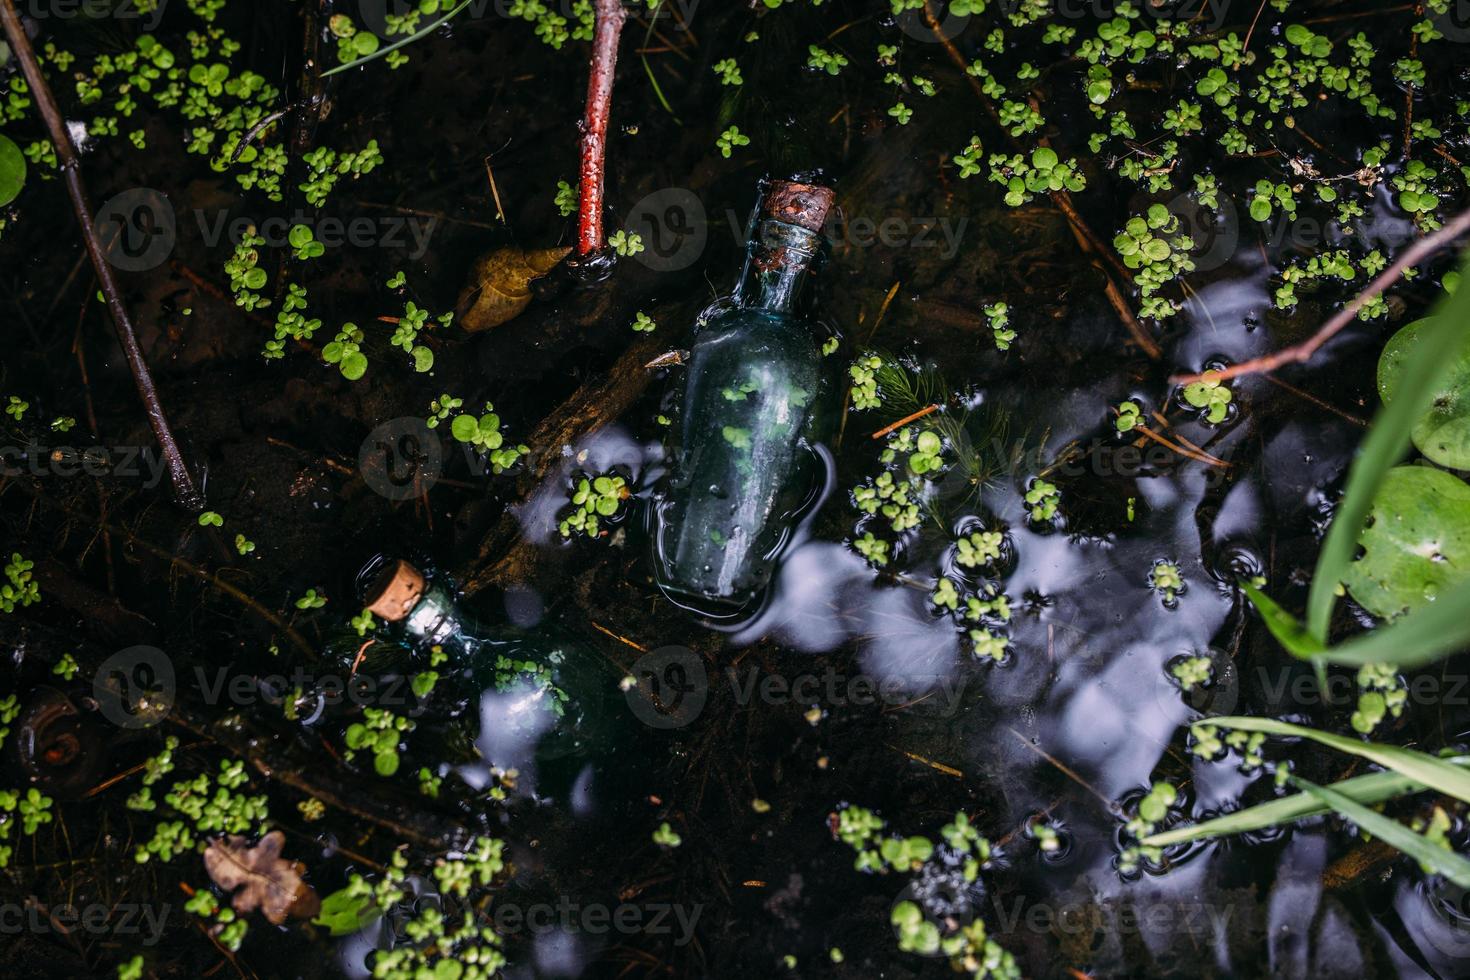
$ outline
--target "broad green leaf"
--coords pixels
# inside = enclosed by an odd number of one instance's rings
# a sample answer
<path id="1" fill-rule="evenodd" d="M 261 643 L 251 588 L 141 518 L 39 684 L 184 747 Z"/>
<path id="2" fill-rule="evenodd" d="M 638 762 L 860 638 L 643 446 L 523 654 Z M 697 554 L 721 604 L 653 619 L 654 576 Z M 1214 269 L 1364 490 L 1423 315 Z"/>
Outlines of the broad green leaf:
<path id="1" fill-rule="evenodd" d="M 1205 719 L 1202 723 L 1237 730 L 1304 738 L 1343 752 L 1363 758 L 1416 780 L 1427 787 L 1470 803 L 1470 772 L 1443 759 L 1400 747 L 1367 742 L 1272 719 L 1241 716 L 1228 716 Z"/>
<path id="2" fill-rule="evenodd" d="M 1325 642 L 1338 584 L 1342 581 L 1355 554 L 1358 537 L 1384 475 L 1400 460 L 1409 445 L 1412 427 L 1429 407 L 1440 384 L 1453 365 L 1454 354 L 1464 343 L 1458 326 L 1470 321 L 1470 289 L 1461 289 L 1437 306 L 1432 323 L 1421 330 L 1415 349 L 1404 361 L 1398 387 L 1402 394 L 1378 412 L 1350 472 L 1342 500 L 1319 555 L 1308 602 L 1307 626 L 1313 635 Z"/>
<path id="3" fill-rule="evenodd" d="M 463 414 L 456 417 L 451 424 L 451 433 L 454 439 L 460 442 L 472 442 L 479 433 L 479 422 L 473 415 Z"/>
<path id="4" fill-rule="evenodd" d="M 1253 831 L 1288 823 L 1327 812 L 1330 807 L 1305 792 L 1259 804 L 1196 824 L 1179 827 L 1141 839 L 1139 843 L 1145 846 L 1165 847 L 1194 840 L 1207 839 Z M 1371 804 L 1425 790 L 1426 785 L 1394 771 L 1382 771 L 1354 777 L 1331 784 L 1329 788 L 1358 803 Z M 1456 765 L 1470 765 L 1470 756 L 1462 756 L 1447 760 Z"/>
<path id="5" fill-rule="evenodd" d="M 1293 776 L 1291 781 L 1294 785 L 1322 801 L 1369 833 L 1442 875 L 1460 888 L 1470 888 L 1470 861 L 1456 853 L 1443 848 L 1403 824 L 1374 811 L 1342 794 Z"/>
<path id="6" fill-rule="evenodd" d="M 355 381 L 361 378 L 366 372 L 368 365 L 366 356 L 356 351 L 342 355 L 339 367 L 341 372 L 348 380 Z"/>
<path id="7" fill-rule="evenodd" d="M 1364 554 L 1349 566 L 1342 580 L 1355 600 L 1380 619 L 1392 619 L 1436 600 L 1447 589 L 1470 577 L 1470 487 L 1454 476 L 1432 467 L 1409 465 L 1389 470 L 1375 497 L 1368 522 L 1358 538 Z"/>
<path id="8" fill-rule="evenodd" d="M 1470 470 L 1470 331 L 1461 330 L 1462 341 L 1446 373 L 1435 390 L 1430 408 L 1414 423 L 1411 435 L 1414 445 L 1427 457 L 1440 465 L 1459 470 Z M 1390 404 L 1398 390 L 1405 360 L 1415 348 L 1428 321 L 1420 320 L 1403 327 L 1389 340 L 1380 357 L 1377 370 L 1377 388 L 1384 404 Z"/>
<path id="9" fill-rule="evenodd" d="M 328 895 L 322 901 L 319 913 L 312 921 L 315 925 L 325 926 L 334 938 L 355 934 L 381 916 L 382 912 L 371 895 L 358 895 L 346 888 Z"/>
<path id="10" fill-rule="evenodd" d="M 0 133 L 0 206 L 7 205 L 18 196 L 24 184 L 26 176 L 26 160 L 20 148 L 9 138 Z"/>

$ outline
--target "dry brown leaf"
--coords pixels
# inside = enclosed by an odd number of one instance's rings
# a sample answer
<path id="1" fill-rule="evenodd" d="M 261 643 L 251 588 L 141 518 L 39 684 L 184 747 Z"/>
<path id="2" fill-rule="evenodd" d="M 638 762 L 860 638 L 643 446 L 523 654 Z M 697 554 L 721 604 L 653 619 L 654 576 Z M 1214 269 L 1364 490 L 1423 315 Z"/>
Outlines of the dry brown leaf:
<path id="1" fill-rule="evenodd" d="M 462 327 L 469 332 L 479 332 L 499 326 L 520 314 L 529 304 L 532 298 L 530 283 L 548 272 L 569 253 L 570 248 L 562 247 L 528 251 L 515 246 L 507 246 L 494 251 L 477 261 L 470 282 L 458 305 L 462 309 L 473 303 L 460 319 Z"/>
<path id="2" fill-rule="evenodd" d="M 251 848 L 246 837 L 232 836 L 212 840 L 203 856 L 205 867 L 214 883 L 234 895 L 232 905 L 237 912 L 244 914 L 259 909 L 272 924 L 280 925 L 289 917 L 308 919 L 314 917 L 320 909 L 320 900 L 314 890 L 302 880 L 303 864 L 280 857 L 285 836 L 279 831 L 271 831 Z"/>

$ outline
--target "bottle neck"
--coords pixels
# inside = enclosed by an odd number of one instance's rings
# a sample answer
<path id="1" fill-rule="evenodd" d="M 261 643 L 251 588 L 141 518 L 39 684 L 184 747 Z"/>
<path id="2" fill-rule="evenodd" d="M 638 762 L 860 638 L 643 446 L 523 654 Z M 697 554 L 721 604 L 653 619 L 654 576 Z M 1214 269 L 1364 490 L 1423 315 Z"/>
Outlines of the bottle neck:
<path id="1" fill-rule="evenodd" d="M 740 307 L 776 313 L 793 313 L 810 266 L 819 249 L 820 239 L 816 233 L 796 225 L 769 218 L 760 221 L 755 234 L 747 246 L 747 256 L 741 280 L 733 298 Z"/>
<path id="2" fill-rule="evenodd" d="M 404 630 L 413 638 L 432 644 L 443 644 L 458 636 L 463 643 L 465 626 L 461 613 L 449 592 L 440 586 L 430 586 L 424 592 L 422 597 L 404 620 Z"/>

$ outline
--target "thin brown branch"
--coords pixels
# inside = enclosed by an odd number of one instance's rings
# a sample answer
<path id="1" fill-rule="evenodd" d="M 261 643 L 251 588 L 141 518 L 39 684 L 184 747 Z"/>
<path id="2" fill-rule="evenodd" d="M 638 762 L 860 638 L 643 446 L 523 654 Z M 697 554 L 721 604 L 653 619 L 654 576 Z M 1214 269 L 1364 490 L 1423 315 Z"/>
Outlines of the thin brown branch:
<path id="1" fill-rule="evenodd" d="M 1252 20 L 1241 48 L 1241 57 L 1249 50 L 1250 43 L 1264 8 L 1267 4 L 1267 0 L 1261 0 L 1255 15 Z"/>
<path id="2" fill-rule="evenodd" d="M 596 0 L 595 26 L 581 147 L 578 255 L 585 257 L 602 251 L 605 247 L 602 219 L 607 133 L 609 121 L 618 42 L 627 15 L 621 0 Z"/>
<path id="3" fill-rule="evenodd" d="M 1288 364 L 1306 362 L 1327 342 L 1349 324 L 1366 303 L 1378 296 L 1410 267 L 1447 245 L 1459 236 L 1470 230 L 1470 209 L 1458 215 L 1435 232 L 1416 241 L 1401 253 L 1397 259 L 1305 342 L 1265 356 L 1253 359 L 1219 370 L 1179 376 L 1170 379 L 1176 384 L 1186 384 L 1201 380 L 1208 374 L 1210 378 L 1222 381 L 1242 376 L 1273 371 Z"/>
<path id="4" fill-rule="evenodd" d="M 937 403 L 933 403 L 894 422 L 873 433 L 871 438 L 875 440 L 880 439 L 910 423 L 926 416 L 937 410 L 941 406 Z"/>
<path id="5" fill-rule="evenodd" d="M 232 598 L 283 635 L 308 657 L 316 657 L 316 651 L 300 633 L 275 613 L 247 593 L 225 580 L 218 574 L 203 568 L 141 537 L 126 527 L 115 525 L 66 505 L 38 492 L 22 481 L 11 484 L 41 505 L 57 509 L 76 519 L 90 523 L 100 530 L 119 537 L 175 568 L 206 582 Z"/>
<path id="6" fill-rule="evenodd" d="M 1154 441 L 1178 454 L 1205 464 L 1212 466 L 1228 468 L 1228 463 L 1200 450 L 1186 448 L 1143 426 L 1137 426 L 1134 431 L 1138 432 L 1147 439 Z"/>
<path id="7" fill-rule="evenodd" d="M 94 219 L 81 175 L 79 160 L 64 120 L 39 64 L 12 0 L 0 0 L 0 21 L 51 137 L 66 186 L 103 294 L 113 318 L 119 339 L 168 469 L 174 498 L 179 505 L 194 513 L 203 509 L 204 499 L 183 459 L 162 406 L 112 269 L 95 234 Z"/>

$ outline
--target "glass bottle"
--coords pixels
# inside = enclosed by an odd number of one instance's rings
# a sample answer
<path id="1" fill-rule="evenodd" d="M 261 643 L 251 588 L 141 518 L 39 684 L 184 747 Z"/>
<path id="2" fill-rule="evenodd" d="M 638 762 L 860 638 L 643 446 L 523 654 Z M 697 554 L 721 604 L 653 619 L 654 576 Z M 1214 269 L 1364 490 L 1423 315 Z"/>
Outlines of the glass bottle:
<path id="1" fill-rule="evenodd" d="M 428 581 L 418 569 L 404 560 L 388 561 L 366 591 L 366 606 L 377 618 L 402 625 L 407 640 L 415 646 L 436 647 L 446 655 L 440 673 L 465 672 L 478 695 L 478 733 L 475 743 L 484 762 L 500 771 L 517 771 L 517 789 L 525 795 L 575 803 L 574 796 L 588 793 L 596 771 L 608 766 L 621 741 L 614 730 L 619 673 L 596 651 L 541 632 L 533 635 L 509 625 L 490 627 L 464 614 L 445 583 Z"/>
<path id="2" fill-rule="evenodd" d="M 827 397 L 833 387 L 824 375 L 821 328 L 797 312 L 800 293 L 821 243 L 820 230 L 833 199 L 830 188 L 788 181 L 771 182 L 757 214 L 740 283 L 733 295 L 702 315 L 694 336 L 669 447 L 670 475 L 655 509 L 654 556 L 656 580 L 674 602 L 713 618 L 735 617 L 763 596 L 779 558 L 801 513 L 815 497 L 822 466 L 814 449 L 827 436 L 832 414 Z"/>

